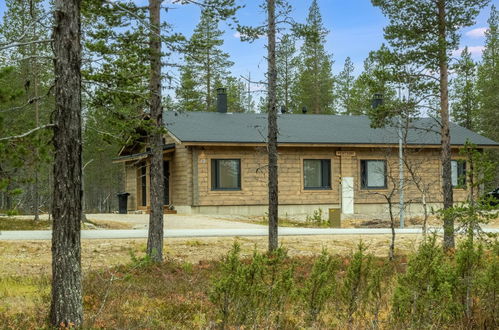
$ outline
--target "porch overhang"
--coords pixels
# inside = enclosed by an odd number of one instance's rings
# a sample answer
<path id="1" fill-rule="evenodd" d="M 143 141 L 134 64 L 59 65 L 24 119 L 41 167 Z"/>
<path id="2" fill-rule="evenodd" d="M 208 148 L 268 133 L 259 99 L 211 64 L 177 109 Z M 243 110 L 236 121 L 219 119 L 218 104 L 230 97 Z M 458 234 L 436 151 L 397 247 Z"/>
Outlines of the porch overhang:
<path id="1" fill-rule="evenodd" d="M 113 159 L 112 162 L 115 163 L 120 163 L 129 161 L 133 161 L 137 160 L 146 159 L 150 156 L 150 152 L 146 150 L 146 152 L 137 153 L 133 154 L 120 156 Z M 163 152 L 164 154 L 169 153 L 173 153 L 175 150 L 175 145 L 176 144 L 172 143 L 171 144 L 167 144 L 163 145 Z"/>

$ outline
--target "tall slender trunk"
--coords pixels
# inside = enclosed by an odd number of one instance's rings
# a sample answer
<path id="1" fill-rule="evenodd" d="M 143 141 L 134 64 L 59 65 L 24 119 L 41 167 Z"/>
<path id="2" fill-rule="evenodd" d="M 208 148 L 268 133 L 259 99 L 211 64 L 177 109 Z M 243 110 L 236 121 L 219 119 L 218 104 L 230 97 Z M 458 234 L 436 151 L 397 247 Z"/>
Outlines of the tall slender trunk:
<path id="1" fill-rule="evenodd" d="M 55 154 L 54 161 L 53 222 L 52 247 L 52 297 L 50 313 L 50 321 L 53 326 L 60 327 L 81 326 L 83 319 L 81 268 L 81 257 L 80 224 L 82 195 L 81 178 L 82 167 L 81 160 L 82 151 L 81 136 L 81 75 L 80 70 L 81 62 L 80 27 L 80 0 L 56 0 L 54 8 L 54 28 L 53 35 L 55 86 L 55 104 L 54 121 L 55 125 L 53 141 Z"/>
<path id="2" fill-rule="evenodd" d="M 33 170 L 34 180 L 32 193 L 32 211 L 34 215 L 34 220 L 37 221 L 39 220 L 39 179 L 38 175 L 39 167 L 39 152 L 38 145 L 34 145 L 34 159 Z M 36 57 L 33 57 L 30 62 L 31 71 L 33 83 L 33 95 L 28 95 L 28 102 L 31 97 L 35 100 L 34 104 L 35 110 L 35 127 L 40 127 L 39 111 L 38 90 L 38 72 L 37 61 Z M 30 56 L 36 56 L 37 52 L 35 43 L 30 46 Z M 33 24 L 32 28 L 32 32 L 33 36 L 37 36 L 37 29 L 36 31 L 37 24 Z M 36 21 L 38 19 L 35 15 L 36 11 L 31 11 L 30 9 L 32 21 Z"/>
<path id="3" fill-rule="evenodd" d="M 438 23 L 439 45 L 440 97 L 441 136 L 441 147 L 442 179 L 443 205 L 444 209 L 450 209 L 453 205 L 453 195 L 451 179 L 451 154 L 450 141 L 449 118 L 448 83 L 448 64 L 446 38 L 446 15 L 445 0 L 438 0 Z M 455 244 L 454 239 L 454 219 L 449 216 L 444 216 L 444 249 L 447 250 L 454 248 Z"/>
<path id="4" fill-rule="evenodd" d="M 150 22 L 151 27 L 150 38 L 150 63 L 151 67 L 150 74 L 150 113 L 152 125 L 149 137 L 151 148 L 150 185 L 150 212 L 148 236 L 147 247 L 147 254 L 154 262 L 161 262 L 163 259 L 163 202 L 164 198 L 163 181 L 163 141 L 162 137 L 163 127 L 163 119 L 161 101 L 161 50 L 160 27 L 160 6 L 161 0 L 149 0 Z"/>
<path id="5" fill-rule="evenodd" d="M 269 208 L 268 212 L 269 222 L 269 251 L 277 250 L 278 244 L 278 169 L 277 138 L 278 131 L 277 122 L 276 93 L 277 70 L 276 69 L 276 45 L 275 0 L 267 0 L 268 22 L 268 29 L 267 33 L 268 39 L 267 52 L 268 50 L 268 161 L 269 171 L 268 175 L 269 201 Z"/>
<path id="6" fill-rule="evenodd" d="M 34 220 L 37 221 L 39 220 L 39 203 L 40 205 L 39 196 L 39 178 L 38 174 L 39 168 L 39 153 L 38 146 L 36 146 L 35 149 L 34 179 L 33 194 L 33 202 Z M 34 86 L 35 110 L 35 122 L 36 128 L 40 126 L 39 112 L 38 91 L 38 74 L 36 66 L 36 61 L 35 66 L 33 74 L 34 74 L 33 80 Z"/>

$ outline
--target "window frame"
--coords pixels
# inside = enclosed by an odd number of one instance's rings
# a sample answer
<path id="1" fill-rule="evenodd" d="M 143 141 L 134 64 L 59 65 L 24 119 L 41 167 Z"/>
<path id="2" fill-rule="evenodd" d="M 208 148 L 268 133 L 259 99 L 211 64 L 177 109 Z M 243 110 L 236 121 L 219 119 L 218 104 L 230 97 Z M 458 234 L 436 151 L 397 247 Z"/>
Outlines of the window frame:
<path id="1" fill-rule="evenodd" d="M 241 179 L 242 175 L 241 168 L 241 159 L 237 158 L 212 158 L 210 162 L 211 168 L 211 191 L 242 191 Z M 220 174 L 219 161 L 237 161 L 238 165 L 237 170 L 237 174 L 238 188 L 228 188 L 218 187 L 218 183 Z"/>
<path id="2" fill-rule="evenodd" d="M 360 162 L 360 186 L 362 190 L 383 190 L 387 189 L 387 161 L 384 159 L 361 159 Z M 369 162 L 383 162 L 384 166 L 384 185 L 382 186 L 368 186 L 367 179 L 367 167 L 368 169 L 367 163 Z"/>
<path id="3" fill-rule="evenodd" d="M 467 185 L 467 163 L 465 159 L 451 159 L 451 185 L 453 189 L 466 189 Z M 457 185 L 452 184 L 452 163 L 456 161 L 457 167 L 457 175 L 456 182 L 457 180 Z"/>
<path id="4" fill-rule="evenodd" d="M 332 180 L 331 176 L 332 172 L 332 164 L 331 159 L 323 158 L 304 158 L 302 163 L 303 173 L 303 189 L 306 190 L 332 190 Z M 308 161 L 320 161 L 321 163 L 321 182 L 322 186 L 318 187 L 307 187 L 305 184 L 305 162 Z M 328 180 L 327 185 L 324 185 L 324 181 L 325 175 L 326 174 Z M 324 166 L 325 162 L 328 165 Z M 327 171 L 324 170 L 327 169 Z"/>

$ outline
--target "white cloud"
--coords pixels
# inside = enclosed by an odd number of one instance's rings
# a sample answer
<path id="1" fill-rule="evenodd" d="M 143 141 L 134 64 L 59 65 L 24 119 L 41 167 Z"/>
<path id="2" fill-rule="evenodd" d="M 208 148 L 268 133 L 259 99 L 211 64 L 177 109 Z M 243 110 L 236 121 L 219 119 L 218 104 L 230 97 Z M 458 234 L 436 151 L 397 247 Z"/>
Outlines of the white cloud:
<path id="1" fill-rule="evenodd" d="M 233 35 L 234 37 L 239 39 L 241 36 L 242 35 L 238 32 L 235 32 Z"/>
<path id="2" fill-rule="evenodd" d="M 468 46 L 468 51 L 473 55 L 481 55 L 483 51 L 486 48 L 483 46 Z M 454 52 L 454 56 L 460 56 L 462 52 L 464 49 L 464 47 L 462 47 L 455 51 Z"/>
<path id="3" fill-rule="evenodd" d="M 484 37 L 487 30 L 487 28 L 485 27 L 479 27 L 481 28 L 476 28 L 469 31 L 464 34 L 469 37 L 476 38 Z"/>

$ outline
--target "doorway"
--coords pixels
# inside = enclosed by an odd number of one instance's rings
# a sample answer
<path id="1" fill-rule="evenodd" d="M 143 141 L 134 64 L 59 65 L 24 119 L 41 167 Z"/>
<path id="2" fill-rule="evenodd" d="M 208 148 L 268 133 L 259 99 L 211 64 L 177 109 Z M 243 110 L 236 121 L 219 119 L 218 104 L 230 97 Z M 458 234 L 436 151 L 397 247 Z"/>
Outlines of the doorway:
<path id="1" fill-rule="evenodd" d="M 169 165 L 169 161 L 163 161 L 163 165 L 164 187 L 164 205 L 169 205 L 170 203 L 170 192 L 169 181 L 170 172 Z"/>

